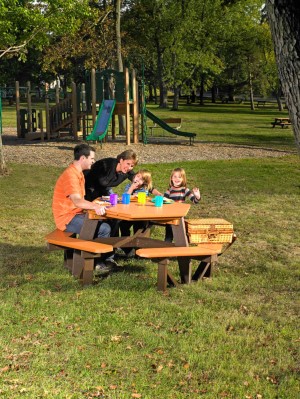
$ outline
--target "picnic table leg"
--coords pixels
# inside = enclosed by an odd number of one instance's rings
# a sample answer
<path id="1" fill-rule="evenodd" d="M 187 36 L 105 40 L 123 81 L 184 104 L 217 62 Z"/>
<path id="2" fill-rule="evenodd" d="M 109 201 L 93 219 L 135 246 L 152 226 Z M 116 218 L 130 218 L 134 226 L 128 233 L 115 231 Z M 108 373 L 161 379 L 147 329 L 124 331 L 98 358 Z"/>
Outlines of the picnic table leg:
<path id="1" fill-rule="evenodd" d="M 206 259 L 200 261 L 199 265 L 192 277 L 192 280 L 196 281 L 205 277 L 206 278 L 208 278 L 212 276 L 213 268 L 214 263 L 216 263 L 218 259 L 218 255 L 212 255 Z"/>
<path id="2" fill-rule="evenodd" d="M 176 281 L 168 269 L 169 259 L 165 258 L 159 261 L 158 264 L 157 285 L 157 289 L 160 291 L 165 291 L 167 287 L 167 283 L 172 286 L 176 286 L 178 285 Z"/>
<path id="3" fill-rule="evenodd" d="M 169 260 L 167 259 L 162 259 L 159 263 L 158 261 L 158 266 L 157 285 L 157 289 L 160 291 L 166 291 L 167 285 L 167 266 L 169 262 Z"/>
<path id="4" fill-rule="evenodd" d="M 94 219 L 90 219 L 88 218 L 88 214 L 86 214 L 79 236 L 80 239 L 87 240 L 93 240 L 97 227 L 99 220 Z"/>
<path id="5" fill-rule="evenodd" d="M 81 251 L 79 251 L 75 250 L 73 256 L 73 260 L 72 275 L 76 278 L 80 278 L 84 267 L 84 260 L 81 256 Z"/>
<path id="6" fill-rule="evenodd" d="M 174 238 L 175 246 L 189 246 L 185 227 L 184 218 L 181 218 L 179 224 L 177 225 L 172 225 L 173 236 Z M 182 283 L 190 284 L 191 283 L 191 279 L 192 271 L 191 262 L 190 258 L 186 257 L 179 257 L 178 260 L 179 269 Z"/>
<path id="7" fill-rule="evenodd" d="M 64 252 L 64 267 L 72 273 L 73 258 L 74 250 L 72 249 L 66 249 Z"/>
<path id="8" fill-rule="evenodd" d="M 94 264 L 94 258 L 84 259 L 84 265 L 83 270 L 81 276 L 82 283 L 83 285 L 87 285 L 92 284 L 93 280 Z"/>
<path id="9" fill-rule="evenodd" d="M 81 255 L 81 251 L 79 251 L 75 250 L 74 253 L 73 258 L 73 262 L 72 275 L 76 278 L 80 279 L 81 280 L 83 285 L 92 284 L 93 280 L 94 261 L 94 257 L 88 258 L 83 258 Z"/>

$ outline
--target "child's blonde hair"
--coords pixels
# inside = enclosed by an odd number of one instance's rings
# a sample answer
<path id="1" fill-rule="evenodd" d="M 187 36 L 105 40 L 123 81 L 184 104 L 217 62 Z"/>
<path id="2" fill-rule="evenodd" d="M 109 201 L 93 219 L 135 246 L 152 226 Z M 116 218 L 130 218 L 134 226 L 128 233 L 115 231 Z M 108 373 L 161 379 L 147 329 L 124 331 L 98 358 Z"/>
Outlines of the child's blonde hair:
<path id="1" fill-rule="evenodd" d="M 182 168 L 176 168 L 172 170 L 170 178 L 169 185 L 170 187 L 173 186 L 172 178 L 173 178 L 174 173 L 178 172 L 180 175 L 182 179 L 181 187 L 186 187 L 187 183 L 186 173 L 184 169 Z"/>
<path id="2" fill-rule="evenodd" d="M 142 186 L 145 190 L 150 191 L 151 191 L 153 187 L 152 184 L 152 179 L 151 172 L 145 169 L 139 169 L 141 170 L 137 171 L 136 175 L 139 174 L 141 175 L 143 181 L 143 185 Z"/>

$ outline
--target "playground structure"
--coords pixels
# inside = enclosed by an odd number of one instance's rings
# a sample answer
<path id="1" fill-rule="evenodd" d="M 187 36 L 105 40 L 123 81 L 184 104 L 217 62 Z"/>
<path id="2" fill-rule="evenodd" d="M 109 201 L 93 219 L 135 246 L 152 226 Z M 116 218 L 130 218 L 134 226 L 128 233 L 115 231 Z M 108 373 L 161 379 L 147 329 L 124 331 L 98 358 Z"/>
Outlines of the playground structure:
<path id="1" fill-rule="evenodd" d="M 32 96 L 36 94 L 36 90 L 31 90 L 30 82 L 27 83 L 26 91 L 27 109 L 21 109 L 19 82 L 16 82 L 16 89 L 17 134 L 19 138 L 47 140 L 58 138 L 68 135 L 77 141 L 81 135 L 83 140 L 94 141 L 107 141 L 109 128 L 111 126 L 111 139 L 116 141 L 116 116 L 118 118 L 120 134 L 126 141 L 126 145 L 139 143 L 140 131 L 143 143 L 147 144 L 147 133 L 146 118 L 150 119 L 162 129 L 175 135 L 189 138 L 191 144 L 196 134 L 181 131 L 172 127 L 146 109 L 144 98 L 143 81 L 140 91 L 134 68 L 130 73 L 127 67 L 123 72 L 112 70 L 104 70 L 100 72 L 93 70 L 85 74 L 85 82 L 78 86 L 73 82 L 67 97 L 61 100 L 58 84 L 55 89 L 55 105 L 50 106 L 49 92 L 45 92 L 45 109 L 37 112 L 33 106 Z M 44 115 L 46 123 L 44 125 Z"/>
<path id="2" fill-rule="evenodd" d="M 64 100 L 60 100 L 58 86 L 56 86 L 55 105 L 50 106 L 49 95 L 45 94 L 45 110 L 37 113 L 32 104 L 32 97 L 35 93 L 28 81 L 26 90 L 27 108 L 21 110 L 19 82 L 16 82 L 16 96 L 17 134 L 19 138 L 48 140 L 70 134 L 76 141 L 82 133 L 83 140 L 101 140 L 106 139 L 110 122 L 112 122 L 112 139 L 116 138 L 116 128 L 115 117 L 120 115 L 125 116 L 126 145 L 131 143 L 131 129 L 133 142 L 137 143 L 139 139 L 139 117 L 138 94 L 138 85 L 134 69 L 129 76 L 129 71 L 126 67 L 124 73 L 111 70 L 100 72 L 93 70 L 85 75 L 85 82 L 78 86 L 72 82 L 71 91 Z M 107 101 L 112 101 L 114 105 L 107 114 Z M 101 103 L 100 109 L 97 116 L 97 111 Z M 44 125 L 44 114 L 46 121 Z M 132 119 L 132 130 L 131 127 L 131 117 Z"/>

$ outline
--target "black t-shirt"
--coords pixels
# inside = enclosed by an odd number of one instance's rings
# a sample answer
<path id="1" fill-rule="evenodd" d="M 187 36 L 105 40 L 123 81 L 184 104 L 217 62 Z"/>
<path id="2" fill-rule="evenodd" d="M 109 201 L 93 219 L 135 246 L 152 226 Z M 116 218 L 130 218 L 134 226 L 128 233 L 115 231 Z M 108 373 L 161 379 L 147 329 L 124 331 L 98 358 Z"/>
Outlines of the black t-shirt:
<path id="1" fill-rule="evenodd" d="M 132 180 L 135 173 L 133 170 L 129 171 L 128 173 L 116 172 L 116 168 L 119 161 L 115 158 L 105 158 L 100 160 L 99 160 L 93 164 L 91 169 L 84 171 L 85 179 L 85 188 L 86 192 L 85 199 L 92 201 L 98 197 L 103 196 L 109 195 L 109 191 L 111 187 L 115 187 L 117 186 L 127 179 Z"/>

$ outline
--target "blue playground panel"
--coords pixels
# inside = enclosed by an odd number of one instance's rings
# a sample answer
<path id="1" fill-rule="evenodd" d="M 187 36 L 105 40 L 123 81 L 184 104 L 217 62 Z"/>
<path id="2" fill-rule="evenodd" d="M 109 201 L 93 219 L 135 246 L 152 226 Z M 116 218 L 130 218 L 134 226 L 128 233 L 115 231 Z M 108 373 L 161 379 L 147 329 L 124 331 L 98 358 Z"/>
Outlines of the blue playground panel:
<path id="1" fill-rule="evenodd" d="M 116 100 L 104 100 L 101 105 L 101 107 L 98 113 L 97 119 L 92 132 L 86 139 L 89 140 L 101 140 L 107 133 L 109 124 L 111 120 L 112 116 L 115 106 Z"/>

